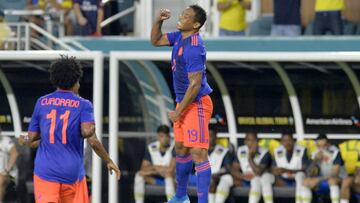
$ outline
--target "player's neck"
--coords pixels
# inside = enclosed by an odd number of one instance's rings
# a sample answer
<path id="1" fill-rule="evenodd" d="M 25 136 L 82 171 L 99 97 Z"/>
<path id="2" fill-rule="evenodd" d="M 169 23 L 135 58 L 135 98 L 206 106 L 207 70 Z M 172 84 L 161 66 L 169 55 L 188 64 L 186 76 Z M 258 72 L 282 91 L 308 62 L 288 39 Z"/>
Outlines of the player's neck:
<path id="1" fill-rule="evenodd" d="M 57 87 L 57 91 L 66 92 L 70 92 L 74 93 L 75 91 L 72 89 L 67 89 L 69 90 L 58 88 Z"/>
<path id="2" fill-rule="evenodd" d="M 197 33 L 199 32 L 197 30 L 193 30 L 191 31 L 181 31 L 182 39 L 184 39 L 188 37 Z"/>

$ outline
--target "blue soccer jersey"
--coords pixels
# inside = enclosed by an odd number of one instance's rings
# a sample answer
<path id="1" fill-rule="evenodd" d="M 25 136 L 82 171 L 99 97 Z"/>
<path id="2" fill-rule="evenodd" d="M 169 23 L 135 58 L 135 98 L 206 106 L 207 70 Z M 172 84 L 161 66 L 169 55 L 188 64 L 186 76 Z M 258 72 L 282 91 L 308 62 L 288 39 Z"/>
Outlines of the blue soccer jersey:
<path id="1" fill-rule="evenodd" d="M 170 46 L 173 46 L 172 53 L 172 61 L 173 83 L 174 89 L 176 96 L 176 102 L 181 102 L 188 88 L 189 84 L 188 74 L 192 72 L 202 72 L 202 80 L 200 89 L 198 94 L 195 100 L 197 101 L 203 96 L 210 94 L 212 90 L 208 83 L 206 77 L 206 52 L 205 48 L 204 43 L 198 32 L 184 39 L 182 39 L 181 31 L 166 33 Z"/>
<path id="2" fill-rule="evenodd" d="M 94 122 L 93 108 L 91 102 L 80 97 L 69 91 L 59 90 L 44 96 L 38 99 L 33 113 L 29 127 L 29 132 L 39 132 L 41 137 L 35 160 L 34 174 L 45 180 L 60 183 L 70 184 L 82 179 L 84 177 L 83 148 L 84 140 L 81 134 L 81 123 L 88 122 Z"/>

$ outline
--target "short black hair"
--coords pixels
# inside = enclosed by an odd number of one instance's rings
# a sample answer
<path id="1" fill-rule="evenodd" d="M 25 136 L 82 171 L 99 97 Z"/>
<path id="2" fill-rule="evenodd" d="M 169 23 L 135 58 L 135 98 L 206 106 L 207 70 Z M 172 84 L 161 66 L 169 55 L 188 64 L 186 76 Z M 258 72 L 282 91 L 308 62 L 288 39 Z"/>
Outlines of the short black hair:
<path id="1" fill-rule="evenodd" d="M 170 128 L 166 125 L 160 125 L 157 129 L 157 133 L 164 133 L 169 135 L 170 131 Z"/>
<path id="2" fill-rule="evenodd" d="M 325 139 L 326 141 L 330 141 L 329 140 L 326 134 L 319 134 L 317 138 L 315 139 L 317 140 L 321 140 Z"/>
<path id="3" fill-rule="evenodd" d="M 61 89 L 68 90 L 72 88 L 81 78 L 83 74 L 82 68 L 81 64 L 77 61 L 75 57 L 72 56 L 70 57 L 66 55 L 61 55 L 60 59 L 59 59 L 51 64 L 49 72 L 50 72 L 50 80 L 52 84 L 56 87 Z"/>
<path id="4" fill-rule="evenodd" d="M 288 136 L 291 137 L 294 141 L 293 133 L 289 132 L 283 132 L 281 136 L 281 138 L 285 138 L 283 137 Z"/>
<path id="5" fill-rule="evenodd" d="M 198 5 L 195 4 L 188 6 L 193 9 L 195 13 L 195 21 L 200 23 L 200 25 L 199 30 L 202 27 L 207 19 L 207 15 L 205 10 L 201 7 Z"/>

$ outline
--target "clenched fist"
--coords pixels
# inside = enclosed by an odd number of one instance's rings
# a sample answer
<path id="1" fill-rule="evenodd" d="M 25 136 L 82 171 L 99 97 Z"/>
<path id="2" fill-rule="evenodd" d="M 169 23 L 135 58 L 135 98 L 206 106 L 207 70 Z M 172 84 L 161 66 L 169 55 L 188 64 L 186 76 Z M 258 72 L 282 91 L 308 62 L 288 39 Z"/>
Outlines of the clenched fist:
<path id="1" fill-rule="evenodd" d="M 160 22 L 160 20 L 163 21 L 169 19 L 171 17 L 171 13 L 169 9 L 160 9 L 159 14 L 157 18 Z"/>

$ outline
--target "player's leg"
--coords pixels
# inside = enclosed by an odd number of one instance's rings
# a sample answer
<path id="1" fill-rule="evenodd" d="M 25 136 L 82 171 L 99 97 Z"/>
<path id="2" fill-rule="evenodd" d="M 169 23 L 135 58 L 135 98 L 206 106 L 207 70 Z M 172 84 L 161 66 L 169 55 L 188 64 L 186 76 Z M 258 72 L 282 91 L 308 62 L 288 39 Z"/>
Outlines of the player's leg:
<path id="1" fill-rule="evenodd" d="M 190 202 L 188 197 L 187 194 L 187 187 L 189 179 L 189 177 L 191 173 L 193 165 L 192 157 L 191 156 L 188 148 L 184 146 L 184 134 L 183 125 L 182 121 L 179 121 L 175 122 L 173 127 L 175 139 L 176 162 L 176 187 L 175 196 L 168 203 L 181 201 L 184 202 Z"/>
<path id="2" fill-rule="evenodd" d="M 134 187 L 134 198 L 136 203 L 142 203 L 144 202 L 145 190 L 145 178 L 146 177 L 142 176 L 139 172 L 135 174 Z"/>
<path id="3" fill-rule="evenodd" d="M 340 189 L 339 185 L 340 183 L 340 179 L 338 178 L 330 177 L 328 180 L 328 182 L 330 186 L 330 192 L 331 202 L 334 203 L 339 203 Z"/>
<path id="4" fill-rule="evenodd" d="M 340 196 L 341 198 L 340 203 L 349 203 L 350 198 L 350 194 L 352 186 L 354 183 L 354 177 L 352 176 L 348 176 L 342 180 Z"/>
<path id="5" fill-rule="evenodd" d="M 197 185 L 198 203 L 208 203 L 208 196 L 211 179 L 211 170 L 210 163 L 208 159 L 209 137 L 209 131 L 208 127 L 211 117 L 213 109 L 211 98 L 208 96 L 204 96 L 198 101 L 192 104 L 184 117 L 184 129 L 186 134 L 184 141 L 184 146 L 191 148 L 190 151 L 192 158 L 195 163 L 195 167 L 197 175 L 198 184 Z"/>
<path id="6" fill-rule="evenodd" d="M 304 172 L 297 172 L 295 175 L 295 180 L 296 184 L 295 189 L 295 195 L 296 203 L 301 203 L 302 201 L 302 197 L 301 192 L 303 185 L 304 180 L 306 176 Z"/>
<path id="7" fill-rule="evenodd" d="M 265 172 L 266 173 L 263 173 L 260 179 L 261 183 L 261 189 L 263 198 L 265 203 L 273 203 L 273 193 L 272 186 L 274 183 L 275 179 L 274 175 L 273 175 L 269 173 Z"/>
<path id="8" fill-rule="evenodd" d="M 251 179 L 250 184 L 249 201 L 247 202 L 252 203 L 258 203 L 260 201 L 261 195 L 261 178 L 259 176 L 255 176 Z"/>
<path id="9" fill-rule="evenodd" d="M 318 186 L 320 182 L 320 179 L 315 177 L 311 177 L 313 178 L 305 178 L 304 182 L 303 183 L 303 187 L 301 189 L 302 202 L 305 203 L 311 203 L 312 199 L 312 189 Z"/>
<path id="10" fill-rule="evenodd" d="M 226 175 L 221 176 L 219 183 L 216 189 L 215 203 L 224 203 L 228 197 L 229 196 L 231 187 L 234 185 L 234 181 L 232 176 L 230 174 L 226 174 Z"/>
<path id="11" fill-rule="evenodd" d="M 172 196 L 174 196 L 175 193 L 174 180 L 172 172 L 168 171 L 167 173 L 166 171 L 164 182 L 165 180 L 165 193 L 167 197 L 167 200 L 170 200 Z"/>
<path id="12" fill-rule="evenodd" d="M 0 203 L 2 203 L 4 198 L 6 189 L 9 182 L 9 180 L 8 176 L 0 174 Z"/>
<path id="13" fill-rule="evenodd" d="M 221 176 L 215 175 L 217 176 L 212 176 L 210 184 L 209 194 L 208 201 L 209 199 L 209 203 L 215 203 L 215 195 L 217 186 L 219 183 Z"/>
<path id="14" fill-rule="evenodd" d="M 58 183 L 48 181 L 44 180 L 39 177 L 35 175 L 34 176 L 34 194 L 35 202 L 38 203 L 58 203 L 60 200 L 60 184 Z"/>

